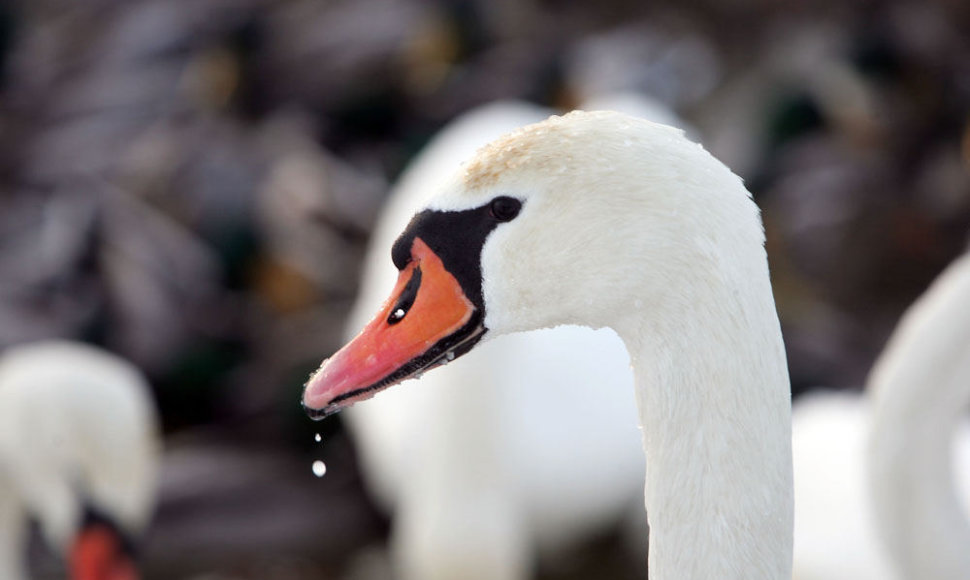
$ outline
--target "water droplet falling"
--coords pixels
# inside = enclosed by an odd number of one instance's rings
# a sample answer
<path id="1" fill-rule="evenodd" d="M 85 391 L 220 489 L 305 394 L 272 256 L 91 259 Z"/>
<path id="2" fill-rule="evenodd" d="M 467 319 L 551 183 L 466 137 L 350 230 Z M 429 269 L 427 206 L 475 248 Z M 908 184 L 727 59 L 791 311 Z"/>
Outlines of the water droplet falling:
<path id="1" fill-rule="evenodd" d="M 320 434 L 318 433 L 316 433 L 314 437 L 315 441 L 319 444 L 322 440 L 322 438 Z"/>
<path id="2" fill-rule="evenodd" d="M 327 469 L 325 463 L 321 460 L 315 460 L 312 465 L 312 470 L 315 476 L 319 478 L 325 475 Z"/>

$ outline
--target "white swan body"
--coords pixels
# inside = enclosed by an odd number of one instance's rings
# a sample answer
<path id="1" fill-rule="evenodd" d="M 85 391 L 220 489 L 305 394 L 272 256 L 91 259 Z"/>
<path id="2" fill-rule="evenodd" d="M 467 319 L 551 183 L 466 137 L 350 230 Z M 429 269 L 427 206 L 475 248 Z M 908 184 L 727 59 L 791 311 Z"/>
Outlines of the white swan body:
<path id="1" fill-rule="evenodd" d="M 59 552 L 84 559 L 85 554 L 76 554 L 86 510 L 106 519 L 128 538 L 137 537 L 147 524 L 154 502 L 154 484 L 159 451 L 156 416 L 148 387 L 138 370 L 127 362 L 94 347 L 63 341 L 49 341 L 10 348 L 0 355 L 0 489 L 0 578 L 17 580 L 26 576 L 23 547 L 27 516 L 35 516 L 48 543 Z M 91 561 L 73 563 L 75 577 L 84 578 L 76 567 L 92 567 Z"/>
<path id="2" fill-rule="evenodd" d="M 945 577 L 925 572 L 907 576 L 902 574 L 903 567 L 889 556 L 907 553 L 885 549 L 880 537 L 892 528 L 888 525 L 879 527 L 872 501 L 892 479 L 872 479 L 866 470 L 875 444 L 869 440 L 875 436 L 882 442 L 905 436 L 907 426 L 904 421 L 892 424 L 894 435 L 889 438 L 871 432 L 873 425 L 872 397 L 840 392 L 836 393 L 813 393 L 798 400 L 793 409 L 793 445 L 795 502 L 794 580 L 913 580 Z M 964 506 L 970 506 L 970 425 L 965 421 L 954 437 L 953 464 L 959 496 Z M 940 536 L 922 532 L 919 525 L 900 526 L 897 521 L 895 530 L 904 530 L 905 543 L 915 545 L 929 541 L 936 543 Z M 897 514 L 902 506 L 909 505 L 910 498 L 893 497 L 885 509 Z M 895 461 L 912 469 L 915 465 L 911 458 L 897 450 L 890 452 Z M 939 484 L 928 483 L 929 473 L 919 472 L 919 488 L 938 489 Z M 932 383 L 922 383 L 922 390 L 933 389 Z M 954 507 L 952 514 L 963 513 Z"/>
<path id="3" fill-rule="evenodd" d="M 367 482 L 384 504 L 398 513 L 392 538 L 399 569 L 405 578 L 484 578 L 496 580 L 531 577 L 532 544 L 550 553 L 617 522 L 642 493 L 643 457 L 632 398 L 633 379 L 625 349 L 613 332 L 575 327 L 560 328 L 499 337 L 425 378 L 417 388 L 390 390 L 347 411 L 347 419 L 357 441 Z M 549 111 L 523 102 L 492 103 L 464 115 L 440 132 L 402 177 L 376 227 L 365 267 L 360 296 L 346 325 L 355 333 L 379 306 L 398 274 L 388 258 L 388 249 L 410 219 L 452 174 L 456 166 L 480 147 L 505 132 L 548 117 Z M 632 109 L 643 100 L 621 103 Z"/>
<path id="4" fill-rule="evenodd" d="M 568 324 L 613 328 L 627 346 L 633 367 L 647 469 L 645 499 L 650 526 L 649 567 L 652 579 L 786 579 L 791 577 L 792 494 L 789 386 L 783 345 L 770 287 L 759 212 L 738 177 L 676 129 L 610 112 L 573 113 L 526 127 L 483 148 L 409 225 L 391 252 L 401 275 L 388 303 L 358 337 L 324 364 L 306 385 L 303 402 L 312 415 L 327 414 L 471 348 L 482 337 Z"/>
<path id="5" fill-rule="evenodd" d="M 889 580 L 893 578 L 891 568 L 875 535 L 865 474 L 865 461 L 870 418 L 870 406 L 867 398 L 856 393 L 820 392 L 806 395 L 793 404 L 792 425 L 795 501 L 794 580 Z"/>

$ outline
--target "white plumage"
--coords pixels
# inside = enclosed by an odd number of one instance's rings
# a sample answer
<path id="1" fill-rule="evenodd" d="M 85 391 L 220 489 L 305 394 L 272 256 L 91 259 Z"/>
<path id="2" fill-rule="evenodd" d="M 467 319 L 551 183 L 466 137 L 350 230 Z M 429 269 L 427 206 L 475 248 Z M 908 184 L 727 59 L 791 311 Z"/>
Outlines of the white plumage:
<path id="1" fill-rule="evenodd" d="M 865 394 L 823 393 L 810 395 L 796 404 L 793 413 L 793 446 L 796 502 L 794 567 L 796 580 L 953 580 L 970 577 L 970 530 L 965 509 L 970 505 L 970 424 L 961 419 L 970 399 L 970 254 L 955 261 L 904 316 L 870 375 Z"/>
<path id="2" fill-rule="evenodd" d="M 643 458 L 632 400 L 632 375 L 623 345 L 611 331 L 566 327 L 498 338 L 415 384 L 388 392 L 347 412 L 359 446 L 369 486 L 397 515 L 393 539 L 398 563 L 408 578 L 485 578 L 496 580 L 528 577 L 536 548 L 551 553 L 618 522 L 635 506 L 642 491 Z M 347 327 L 355 332 L 378 306 L 397 275 L 387 250 L 411 217 L 475 149 L 506 132 L 548 116 L 549 111 L 519 102 L 489 104 L 461 117 L 439 133 L 401 177 L 375 229 L 358 300 Z"/>
<path id="3" fill-rule="evenodd" d="M 870 449 L 867 474 L 877 532 L 900 580 L 956 580 L 970 577 L 970 522 L 970 426 L 965 418 L 970 399 L 970 256 L 966 254 L 951 264 L 904 316 L 869 377 L 867 386 L 872 402 Z"/>
<path id="4" fill-rule="evenodd" d="M 786 580 L 791 577 L 792 507 L 790 397 L 784 350 L 770 286 L 759 212 L 739 178 L 678 130 L 616 113 L 573 113 L 522 128 L 481 149 L 426 205 L 437 221 L 451 216 L 494 216 L 495 200 L 514 198 L 521 211 L 491 227 L 477 255 L 462 254 L 461 259 L 480 263 L 485 339 L 513 332 L 573 324 L 614 329 L 630 352 L 646 463 L 645 499 L 650 525 L 649 567 L 652 580 L 691 579 Z M 349 362 L 365 356 L 373 334 L 363 334 L 329 360 L 309 381 L 303 401 L 312 412 L 327 413 L 374 392 L 356 373 L 371 372 Z M 442 261 L 414 237 L 407 275 L 425 265 L 440 273 Z M 472 249 L 457 234 L 435 243 L 451 252 Z M 385 328 L 383 310 L 369 332 Z M 401 324 L 421 324 L 413 313 Z"/>
<path id="5" fill-rule="evenodd" d="M 874 533 L 871 517 L 870 496 L 865 481 L 865 463 L 870 410 L 867 399 L 854 393 L 813 393 L 802 398 L 794 404 L 792 424 L 795 498 L 794 580 L 891 580 L 891 569 Z"/>
<path id="6" fill-rule="evenodd" d="M 157 417 L 147 384 L 136 367 L 111 354 L 86 345 L 64 341 L 51 341 L 9 348 L 0 355 L 0 487 L 4 490 L 0 497 L 0 578 L 14 580 L 25 576 L 23 545 L 27 516 L 36 518 L 48 543 L 61 554 L 67 551 L 79 528 L 86 506 L 108 517 L 128 536 L 137 537 L 147 524 L 154 503 L 155 481 L 159 450 Z"/>

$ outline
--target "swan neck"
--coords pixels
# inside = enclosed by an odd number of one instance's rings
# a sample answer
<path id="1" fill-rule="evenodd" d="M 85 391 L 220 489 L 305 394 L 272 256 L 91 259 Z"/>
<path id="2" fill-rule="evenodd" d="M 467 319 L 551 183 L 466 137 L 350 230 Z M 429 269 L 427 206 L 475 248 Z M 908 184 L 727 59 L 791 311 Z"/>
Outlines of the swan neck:
<path id="1" fill-rule="evenodd" d="M 877 530 L 902 579 L 934 578 L 942 580 L 966 579 L 970 574 L 970 523 L 958 496 L 954 470 L 954 439 L 970 400 L 970 310 L 966 306 L 966 298 L 970 293 L 970 258 L 970 254 L 955 262 L 906 314 L 873 370 L 868 387 L 873 403 L 873 426 L 870 434 L 869 482 Z"/>
<path id="2" fill-rule="evenodd" d="M 684 306 L 666 318 L 620 332 L 632 354 L 646 463 L 645 500 L 650 528 L 649 567 L 652 580 L 688 579 L 787 580 L 791 578 L 793 513 L 791 443 L 790 390 L 782 340 L 766 270 L 762 262 L 763 274 L 739 292 L 736 285 L 711 286 L 681 302 Z"/>

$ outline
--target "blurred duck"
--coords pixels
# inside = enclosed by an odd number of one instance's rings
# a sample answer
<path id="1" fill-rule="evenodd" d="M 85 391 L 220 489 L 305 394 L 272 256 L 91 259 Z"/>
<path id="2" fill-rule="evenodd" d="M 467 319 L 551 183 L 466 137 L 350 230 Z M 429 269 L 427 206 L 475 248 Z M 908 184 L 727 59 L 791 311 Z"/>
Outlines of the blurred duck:
<path id="1" fill-rule="evenodd" d="M 156 471 L 159 452 L 158 425 L 149 389 L 139 370 L 124 360 L 91 346 L 64 341 L 50 341 L 9 348 L 0 355 L 0 579 L 15 580 L 27 578 L 26 545 L 28 519 L 35 519 L 49 545 L 66 558 L 71 580 L 136 580 L 139 576 L 133 559 L 132 542 L 146 526 L 154 505 Z"/>
<path id="2" fill-rule="evenodd" d="M 626 350 L 614 332 L 573 326 L 498 337 L 459 360 L 424 377 L 421 384 L 386 392 L 347 411 L 346 417 L 358 444 L 367 483 L 380 502 L 394 513 L 392 547 L 395 566 L 405 580 L 468 579 L 513 580 L 531 577 L 537 554 L 552 554 L 616 525 L 631 513 L 641 523 L 644 461 L 633 400 L 633 379 Z M 362 327 L 398 276 L 387 252 L 410 219 L 476 149 L 507 132 L 548 117 L 553 111 L 514 101 L 489 104 L 459 117 L 436 136 L 399 179 L 375 228 L 367 256 L 359 298 L 347 324 L 348 334 Z M 629 93 L 596 99 L 599 107 L 673 118 L 666 109 Z M 645 564 L 641 538 L 638 558 Z"/>
<path id="3" fill-rule="evenodd" d="M 844 393 L 812 394 L 795 404 L 793 415 L 793 446 L 795 470 L 795 580 L 952 580 L 970 578 L 970 527 L 965 510 L 970 503 L 970 425 L 963 419 L 970 397 L 970 253 L 956 260 L 906 313 L 869 376 L 866 397 Z"/>

